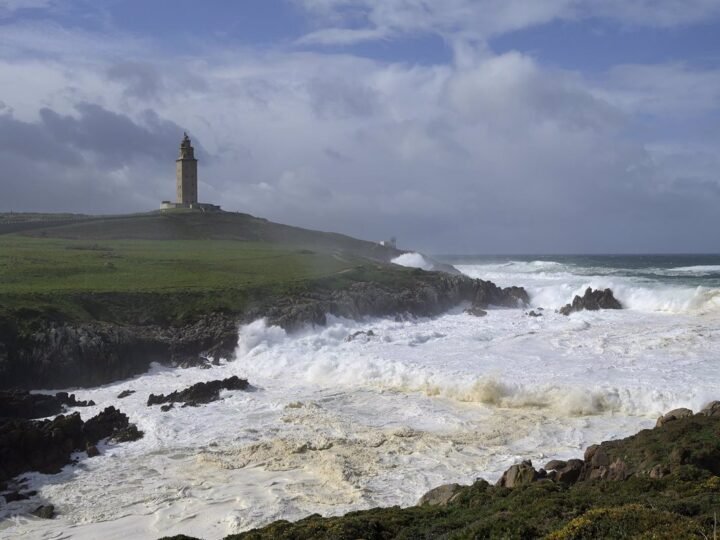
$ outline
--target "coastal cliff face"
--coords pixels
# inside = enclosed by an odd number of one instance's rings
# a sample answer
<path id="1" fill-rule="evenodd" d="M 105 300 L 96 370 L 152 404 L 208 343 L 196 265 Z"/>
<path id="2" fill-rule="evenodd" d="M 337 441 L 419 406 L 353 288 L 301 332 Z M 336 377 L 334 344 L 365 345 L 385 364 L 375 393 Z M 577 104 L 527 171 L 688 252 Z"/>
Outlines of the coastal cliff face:
<path id="1" fill-rule="evenodd" d="M 196 362 L 201 356 L 231 357 L 237 344 L 239 325 L 263 317 L 271 324 L 280 326 L 289 331 L 308 325 L 325 325 L 327 314 L 356 319 L 366 316 L 384 317 L 401 315 L 416 316 L 436 316 L 465 301 L 478 308 L 493 306 L 516 307 L 526 304 L 529 300 L 525 289 L 514 287 L 502 289 L 490 282 L 436 272 L 418 271 L 410 271 L 400 279 L 381 282 L 372 280 L 338 284 L 337 279 L 322 280 L 290 292 L 257 294 L 236 312 L 225 309 L 187 315 L 182 322 L 168 321 L 166 317 L 134 307 L 125 311 L 121 321 L 99 312 L 91 321 L 78 321 L 37 313 L 20 313 L 12 318 L 0 319 L 0 388 L 58 388 L 72 386 L 96 386 L 144 372 L 152 362 L 181 365 Z M 103 300 L 122 305 L 122 293 Z"/>

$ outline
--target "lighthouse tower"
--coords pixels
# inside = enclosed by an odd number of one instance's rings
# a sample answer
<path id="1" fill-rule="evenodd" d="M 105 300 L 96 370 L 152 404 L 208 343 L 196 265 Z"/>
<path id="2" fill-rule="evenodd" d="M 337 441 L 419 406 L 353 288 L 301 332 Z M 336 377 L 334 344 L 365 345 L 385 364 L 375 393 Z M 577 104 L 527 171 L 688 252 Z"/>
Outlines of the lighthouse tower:
<path id="1" fill-rule="evenodd" d="M 176 184 L 177 196 L 176 203 L 184 205 L 198 204 L 198 190 L 197 185 L 198 181 L 197 164 L 197 160 L 194 156 L 194 149 L 191 144 L 191 140 L 185 132 L 184 137 L 180 145 L 180 151 L 178 159 L 176 161 Z"/>
<path id="2" fill-rule="evenodd" d="M 162 201 L 161 206 L 162 211 L 171 211 L 175 209 L 190 209 L 205 212 L 217 212 L 221 211 L 220 206 L 207 203 L 198 203 L 198 161 L 194 155 L 194 149 L 188 136 L 185 132 L 180 147 L 179 156 L 176 161 L 176 202 L 172 202 L 168 200 Z"/>

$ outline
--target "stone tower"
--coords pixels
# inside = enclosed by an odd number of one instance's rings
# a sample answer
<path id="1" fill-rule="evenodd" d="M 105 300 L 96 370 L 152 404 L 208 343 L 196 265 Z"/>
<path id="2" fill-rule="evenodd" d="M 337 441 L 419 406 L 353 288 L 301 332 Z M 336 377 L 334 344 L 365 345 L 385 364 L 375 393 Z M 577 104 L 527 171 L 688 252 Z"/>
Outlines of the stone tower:
<path id="1" fill-rule="evenodd" d="M 197 184 L 198 180 L 197 169 L 197 160 L 194 156 L 194 149 L 191 144 L 191 141 L 186 132 L 180 146 L 180 153 L 176 163 L 176 175 L 177 203 L 185 205 L 198 204 L 198 193 Z"/>

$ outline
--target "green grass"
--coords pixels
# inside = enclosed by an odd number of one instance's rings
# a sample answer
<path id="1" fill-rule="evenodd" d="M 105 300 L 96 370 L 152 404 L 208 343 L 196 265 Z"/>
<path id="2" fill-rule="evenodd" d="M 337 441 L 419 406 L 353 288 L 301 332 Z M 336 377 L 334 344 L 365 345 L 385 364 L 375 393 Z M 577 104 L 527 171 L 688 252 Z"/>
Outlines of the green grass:
<path id="1" fill-rule="evenodd" d="M 197 291 L 264 286 L 281 283 L 285 284 L 334 275 L 358 266 L 358 259 L 331 253 L 322 253 L 263 243 L 210 240 L 176 240 L 162 241 L 140 240 L 111 240 L 98 242 L 30 237 L 9 235 L 0 237 L 0 295 L 35 294 L 66 292 L 150 292 Z"/>
<path id="2" fill-rule="evenodd" d="M 213 312 L 241 314 L 249 303 L 321 286 L 327 289 L 338 289 L 359 281 L 371 280 L 393 284 L 406 280 L 412 271 L 371 261 L 363 257 L 324 246 L 316 249 L 278 243 L 235 240 L 191 239 L 172 240 L 65 238 L 8 234 L 0 236 L 0 316 L 31 329 L 46 324 L 47 320 L 100 321 L 125 324 L 183 324 Z"/>

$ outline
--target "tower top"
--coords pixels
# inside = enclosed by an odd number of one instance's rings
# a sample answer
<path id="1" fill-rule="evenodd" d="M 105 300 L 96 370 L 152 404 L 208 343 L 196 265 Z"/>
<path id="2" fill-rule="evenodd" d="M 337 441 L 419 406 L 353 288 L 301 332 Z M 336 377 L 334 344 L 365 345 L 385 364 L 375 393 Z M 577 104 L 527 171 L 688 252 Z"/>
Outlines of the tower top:
<path id="1" fill-rule="evenodd" d="M 180 147 L 179 159 L 195 159 L 194 154 L 194 149 L 192 145 L 189 137 L 185 131 L 184 136 L 181 142 Z"/>

